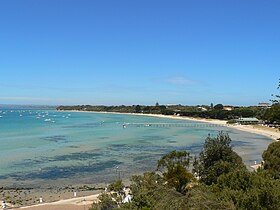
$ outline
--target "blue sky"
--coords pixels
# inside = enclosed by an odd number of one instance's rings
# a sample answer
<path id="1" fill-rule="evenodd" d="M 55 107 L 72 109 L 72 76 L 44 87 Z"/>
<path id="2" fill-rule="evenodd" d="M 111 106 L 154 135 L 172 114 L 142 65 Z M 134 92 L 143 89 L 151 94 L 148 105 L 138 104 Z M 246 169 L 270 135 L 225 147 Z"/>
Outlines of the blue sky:
<path id="1" fill-rule="evenodd" d="M 277 93 L 277 85 L 280 73 L 280 0 L 267 1 L 259 0 L 148 0 L 9 0 L 1 0 L 0 5 L 0 104 L 91 104 L 122 105 L 141 104 L 154 105 L 157 101 L 161 104 L 186 104 L 191 105 L 217 103 L 236 105 L 255 105 L 259 102 L 268 102 L 272 93 Z"/>

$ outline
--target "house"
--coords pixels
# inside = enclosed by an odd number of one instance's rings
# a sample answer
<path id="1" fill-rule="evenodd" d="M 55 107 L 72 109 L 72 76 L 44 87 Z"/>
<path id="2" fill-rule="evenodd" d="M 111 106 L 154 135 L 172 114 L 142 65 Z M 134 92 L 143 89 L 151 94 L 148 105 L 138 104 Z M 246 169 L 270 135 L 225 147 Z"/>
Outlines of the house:
<path id="1" fill-rule="evenodd" d="M 200 106 L 196 108 L 200 109 L 198 110 L 204 111 L 208 111 L 208 109 L 204 107 Z"/>
<path id="2" fill-rule="evenodd" d="M 271 107 L 270 103 L 260 103 L 259 102 L 258 107 L 265 108 L 270 108 Z"/>
<path id="3" fill-rule="evenodd" d="M 240 118 L 235 121 L 238 123 L 243 125 L 258 124 L 262 122 L 256 118 Z"/>
<path id="4" fill-rule="evenodd" d="M 223 106 L 223 110 L 229 111 L 234 110 L 234 107 L 232 106 Z"/>

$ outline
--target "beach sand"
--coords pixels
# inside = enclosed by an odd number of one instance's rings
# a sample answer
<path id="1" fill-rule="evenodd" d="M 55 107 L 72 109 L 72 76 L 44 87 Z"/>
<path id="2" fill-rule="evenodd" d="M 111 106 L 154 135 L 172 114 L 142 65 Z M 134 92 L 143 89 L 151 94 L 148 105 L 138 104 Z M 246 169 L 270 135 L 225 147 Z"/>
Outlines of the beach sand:
<path id="1" fill-rule="evenodd" d="M 68 199 L 61 200 L 56 202 L 44 203 L 36 205 L 18 208 L 18 209 L 31 210 L 86 210 L 91 206 L 94 201 L 97 201 L 98 194 L 99 193 L 88 196 L 80 197 Z"/>
<path id="2" fill-rule="evenodd" d="M 211 119 L 197 118 L 187 117 L 174 115 L 170 115 L 150 114 L 134 114 L 132 115 L 148 116 L 155 117 L 172 119 L 183 120 L 188 120 L 205 123 L 209 123 L 224 126 L 226 126 L 230 128 L 239 130 L 251 133 L 262 135 L 270 138 L 274 140 L 280 139 L 280 133 L 279 129 L 275 128 L 270 128 L 265 126 L 259 125 L 251 125 L 227 124 L 227 121 L 223 120 Z"/>
<path id="3" fill-rule="evenodd" d="M 61 205 L 45 204 L 47 205 L 36 206 L 24 208 L 27 210 L 88 210 L 91 205 L 80 206 L 76 205 Z"/>
<path id="4" fill-rule="evenodd" d="M 1 197 L 0 201 L 5 200 L 9 208 L 6 209 L 64 209 L 64 207 L 69 210 L 74 209 L 84 209 L 84 205 L 86 210 L 97 198 L 97 197 L 102 190 L 82 190 L 76 191 L 76 198 L 74 195 L 74 191 L 70 189 L 60 188 L 52 187 L 54 188 L 42 189 L 3 189 L 1 192 Z M 40 198 L 42 198 L 42 203 L 40 203 Z"/>

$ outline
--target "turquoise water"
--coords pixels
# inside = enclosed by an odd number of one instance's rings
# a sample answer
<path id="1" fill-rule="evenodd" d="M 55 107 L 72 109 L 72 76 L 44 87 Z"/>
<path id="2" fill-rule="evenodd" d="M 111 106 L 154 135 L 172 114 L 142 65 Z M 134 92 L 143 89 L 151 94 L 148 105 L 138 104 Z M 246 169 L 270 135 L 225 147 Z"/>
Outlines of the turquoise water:
<path id="1" fill-rule="evenodd" d="M 104 183 L 112 181 L 119 175 L 124 179 L 133 174 L 155 169 L 156 161 L 164 154 L 172 150 L 187 150 L 193 154 L 198 154 L 208 134 L 216 135 L 220 129 L 228 132 L 233 141 L 234 149 L 240 154 L 247 165 L 252 165 L 255 161 L 260 161 L 262 152 L 272 140 L 262 136 L 222 127 L 169 127 L 165 128 L 129 126 L 123 130 L 123 123 L 171 123 L 178 122 L 191 123 L 191 121 L 186 121 L 120 114 L 83 113 L 79 112 L 58 112 L 54 110 L 20 109 L 0 109 L 0 181 L 7 184 L 44 183 L 66 184 L 71 183 Z"/>

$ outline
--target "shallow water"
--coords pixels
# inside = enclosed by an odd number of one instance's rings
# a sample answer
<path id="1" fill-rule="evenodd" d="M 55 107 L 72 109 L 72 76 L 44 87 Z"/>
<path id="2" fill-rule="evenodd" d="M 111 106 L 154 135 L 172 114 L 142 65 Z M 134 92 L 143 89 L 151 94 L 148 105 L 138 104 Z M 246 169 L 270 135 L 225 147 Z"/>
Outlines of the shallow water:
<path id="1" fill-rule="evenodd" d="M 174 149 L 181 150 L 187 150 L 193 154 L 199 153 L 208 134 L 215 135 L 221 130 L 228 132 L 233 141 L 234 148 L 243 159 L 247 165 L 251 165 L 256 161 L 260 161 L 262 152 L 272 140 L 266 137 L 236 130 L 225 127 L 143 127 L 129 126 L 123 130 L 123 123 L 193 123 L 189 121 L 120 114 L 112 114 L 69 112 L 58 112 L 54 110 L 20 109 L 1 109 L 0 114 L 0 161 L 0 182 L 10 185 L 37 183 L 71 184 L 80 183 L 104 183 L 112 181 L 119 176 L 126 178 L 133 174 L 155 169 L 157 160 L 163 155 Z"/>

